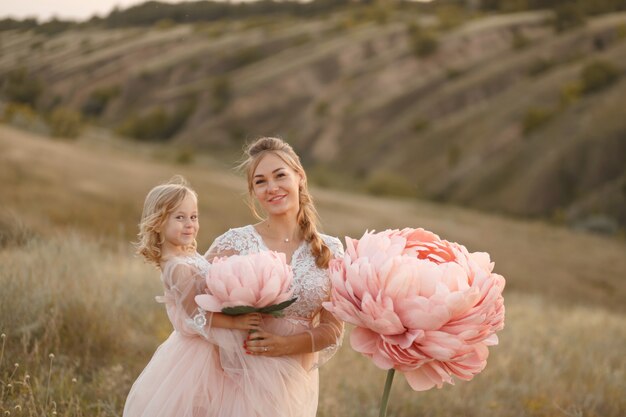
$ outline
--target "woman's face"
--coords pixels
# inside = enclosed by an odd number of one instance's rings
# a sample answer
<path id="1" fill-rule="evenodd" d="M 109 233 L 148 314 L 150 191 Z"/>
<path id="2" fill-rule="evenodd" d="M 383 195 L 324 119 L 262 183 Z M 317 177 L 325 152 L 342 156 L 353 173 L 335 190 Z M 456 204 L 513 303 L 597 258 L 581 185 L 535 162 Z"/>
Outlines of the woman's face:
<path id="1" fill-rule="evenodd" d="M 281 215 L 291 212 L 297 213 L 299 209 L 299 185 L 301 181 L 300 175 L 296 172 L 284 161 L 280 157 L 273 153 L 267 153 L 259 162 L 253 174 L 252 183 L 252 187 L 255 197 L 266 212 L 270 215 Z"/>

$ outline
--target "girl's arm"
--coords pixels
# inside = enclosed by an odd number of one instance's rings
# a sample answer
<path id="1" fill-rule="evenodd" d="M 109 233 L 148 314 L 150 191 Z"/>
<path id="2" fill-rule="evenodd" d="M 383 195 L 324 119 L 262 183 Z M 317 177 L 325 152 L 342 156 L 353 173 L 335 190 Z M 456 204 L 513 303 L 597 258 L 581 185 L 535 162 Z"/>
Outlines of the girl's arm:
<path id="1" fill-rule="evenodd" d="M 258 313 L 252 313 L 244 315 L 234 316 L 230 316 L 220 313 L 213 313 L 213 327 L 238 329 L 243 330 L 258 330 L 262 322 L 262 316 Z M 231 231 L 217 238 L 213 243 L 209 249 L 203 256 L 210 262 L 219 257 L 227 257 L 239 254 L 232 248 L 233 244 L 232 239 L 233 239 Z"/>
<path id="2" fill-rule="evenodd" d="M 213 327 L 246 330 L 259 330 L 262 323 L 262 316 L 258 313 L 252 313 L 235 316 L 231 316 L 221 313 L 208 313 L 212 315 L 212 323 Z"/>
<path id="3" fill-rule="evenodd" d="M 219 313 L 212 313 L 199 308 L 195 301 L 195 296 L 199 294 L 204 286 L 204 277 L 193 267 L 183 262 L 173 262 L 165 265 L 163 272 L 163 280 L 165 287 L 165 293 L 163 297 L 158 297 L 158 301 L 167 302 L 167 314 L 175 329 L 186 336 L 199 335 L 209 340 L 209 334 L 212 327 L 246 330 L 257 330 L 262 322 L 261 314 L 253 313 L 234 317 Z"/>

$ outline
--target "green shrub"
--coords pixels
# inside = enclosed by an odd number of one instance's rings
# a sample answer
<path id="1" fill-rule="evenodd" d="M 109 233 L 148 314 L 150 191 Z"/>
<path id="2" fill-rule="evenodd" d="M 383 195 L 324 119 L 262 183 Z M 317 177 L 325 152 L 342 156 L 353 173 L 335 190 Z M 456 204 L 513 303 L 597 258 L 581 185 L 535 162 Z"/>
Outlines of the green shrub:
<path id="1" fill-rule="evenodd" d="M 243 144 L 246 142 L 247 136 L 247 132 L 245 128 L 241 126 L 236 124 L 237 125 L 233 125 L 229 126 L 228 131 L 229 136 L 230 140 L 236 144 Z"/>
<path id="2" fill-rule="evenodd" d="M 10 102 L 4 106 L 4 108 L 0 116 L 0 121 L 7 124 L 42 135 L 48 135 L 50 131 L 49 125 L 40 117 L 30 105 Z"/>
<path id="3" fill-rule="evenodd" d="M 415 196 L 415 189 L 406 178 L 397 174 L 387 171 L 379 170 L 372 173 L 365 182 L 365 188 L 368 193 L 380 196 L 400 196 L 404 197 Z"/>
<path id="4" fill-rule="evenodd" d="M 390 15 L 391 11 L 383 4 L 378 4 L 363 8 L 357 8 L 353 14 L 353 20 L 356 22 L 374 22 L 380 25 L 386 24 L 389 20 Z"/>
<path id="5" fill-rule="evenodd" d="M 552 119 L 555 114 L 554 110 L 547 108 L 530 107 L 527 111 L 523 119 L 522 128 L 524 136 L 527 136 L 543 127 Z"/>
<path id="6" fill-rule="evenodd" d="M 446 78 L 450 80 L 453 80 L 459 77 L 465 73 L 465 71 L 461 69 L 453 68 L 447 68 L 446 71 Z"/>
<path id="7" fill-rule="evenodd" d="M 465 18 L 463 11 L 459 6 L 453 5 L 442 5 L 436 9 L 436 13 L 439 23 L 439 27 L 443 30 L 449 30 L 459 26 L 464 22 Z"/>
<path id="8" fill-rule="evenodd" d="M 582 86 L 581 82 L 575 81 L 561 87 L 560 94 L 560 102 L 562 106 L 566 106 L 576 102 L 580 99 L 582 92 Z"/>
<path id="9" fill-rule="evenodd" d="M 70 109 L 59 107 L 54 110 L 50 116 L 49 121 L 51 135 L 55 137 L 60 137 L 73 139 L 79 136 L 82 129 L 82 121 L 80 113 Z"/>
<path id="10" fill-rule="evenodd" d="M 231 59 L 232 70 L 249 65 L 262 59 L 266 56 L 259 47 L 255 46 L 243 48 L 235 52 Z"/>
<path id="11" fill-rule="evenodd" d="M 330 167 L 324 164 L 318 164 L 307 170 L 308 181 L 319 186 L 324 187 L 330 187 L 335 186 L 339 177 L 345 177 L 339 175 Z"/>
<path id="12" fill-rule="evenodd" d="M 129 116 L 126 120 L 117 130 L 122 135 L 141 140 L 160 140 L 164 139 L 163 133 L 167 124 L 167 114 L 163 108 L 159 107 L 147 113 L 142 116 L 134 115 Z"/>
<path id="13" fill-rule="evenodd" d="M 423 29 L 419 26 L 411 23 L 408 28 L 409 40 L 413 54 L 419 58 L 427 57 L 433 54 L 437 51 L 439 46 L 437 38 L 435 34 L 429 31 Z"/>
<path id="14" fill-rule="evenodd" d="M 574 2 L 569 3 L 565 3 L 559 6 L 554 9 L 555 16 L 554 14 L 553 24 L 556 31 L 561 32 L 585 25 L 585 16 L 579 5 Z"/>
<path id="15" fill-rule="evenodd" d="M 318 117 L 322 117 L 326 115 L 328 111 L 329 105 L 327 101 L 321 101 L 316 105 L 315 109 L 315 113 Z"/>
<path id="16" fill-rule="evenodd" d="M 169 139 L 179 132 L 196 109 L 196 102 L 195 98 L 187 101 L 177 106 L 173 112 L 167 112 L 163 107 L 158 107 L 141 116 L 134 114 L 118 127 L 117 132 L 122 135 L 145 141 L 163 141 Z"/>
<path id="17" fill-rule="evenodd" d="M 188 149 L 182 149 L 177 152 L 175 160 L 177 164 L 183 165 L 187 165 L 193 162 L 194 158 L 194 154 L 192 150 Z"/>
<path id="18" fill-rule="evenodd" d="M 422 132 L 426 130 L 430 127 L 430 121 L 426 119 L 421 118 L 417 118 L 412 124 L 412 128 L 413 132 L 418 133 Z"/>
<path id="19" fill-rule="evenodd" d="M 34 108 L 38 99 L 43 91 L 43 84 L 38 77 L 28 73 L 27 68 L 19 68 L 10 71 L 5 75 L 3 85 L 2 94 L 10 101 L 29 105 Z"/>
<path id="20" fill-rule="evenodd" d="M 352 16 L 346 16 L 334 22 L 336 22 L 332 30 L 335 33 L 339 33 L 353 29 L 357 26 L 359 22 Z"/>
<path id="21" fill-rule="evenodd" d="M 554 61 L 546 58 L 540 57 L 533 61 L 528 68 L 527 72 L 530 76 L 534 77 L 543 74 L 549 70 L 555 65 Z"/>
<path id="22" fill-rule="evenodd" d="M 597 60 L 590 63 L 583 68 L 581 74 L 582 93 L 588 94 L 603 90 L 616 82 L 620 76 L 620 71 L 611 62 Z"/>
<path id="23" fill-rule="evenodd" d="M 154 27 L 159 30 L 166 30 L 171 28 L 175 26 L 176 23 L 171 19 L 167 18 L 163 18 L 165 19 L 161 19 L 156 22 L 155 21 Z"/>
<path id="24" fill-rule="evenodd" d="M 36 40 L 30 45 L 30 49 L 34 51 L 39 51 L 43 50 L 44 42 L 41 40 Z"/>
<path id="25" fill-rule="evenodd" d="M 13 124 L 16 118 L 24 119 L 30 121 L 34 120 L 37 116 L 33 109 L 29 105 L 25 104 L 15 103 L 8 103 L 5 107 L 1 118 L 0 119 L 3 123 Z"/>
<path id="26" fill-rule="evenodd" d="M 187 101 L 183 104 L 179 105 L 173 113 L 168 115 L 167 123 L 163 133 L 163 137 L 167 139 L 171 138 L 181 130 L 187 121 L 189 117 L 193 114 L 196 108 L 196 98 Z"/>
<path id="27" fill-rule="evenodd" d="M 119 86 L 109 86 L 93 90 L 90 95 L 81 108 L 82 113 L 86 116 L 97 117 L 102 114 L 111 100 L 119 95 L 120 90 Z"/>
<path id="28" fill-rule="evenodd" d="M 219 77 L 214 80 L 212 87 L 213 103 L 212 108 L 215 113 L 220 113 L 225 110 L 228 106 L 230 102 L 232 93 L 230 81 L 228 77 L 224 76 L 223 77 Z"/>
<path id="29" fill-rule="evenodd" d="M 515 31 L 513 35 L 512 42 L 512 48 L 515 50 L 522 50 L 528 47 L 531 43 L 529 39 L 521 33 L 519 31 Z"/>
<path id="30" fill-rule="evenodd" d="M 42 34 L 49 36 L 53 36 L 75 27 L 77 23 L 73 21 L 69 21 L 58 20 L 56 17 L 46 22 L 42 23 L 33 28 L 34 32 Z"/>
<path id="31" fill-rule="evenodd" d="M 290 42 L 291 46 L 297 47 L 305 44 L 310 42 L 314 39 L 312 35 L 308 33 L 301 33 L 291 38 Z"/>
<path id="32" fill-rule="evenodd" d="M 448 146 L 447 153 L 447 159 L 448 165 L 449 167 L 453 167 L 457 166 L 460 161 L 462 154 L 462 152 L 459 146 L 455 144 Z"/>
<path id="33" fill-rule="evenodd" d="M 186 103 L 177 108 L 172 114 L 168 113 L 161 107 L 156 108 L 142 116 L 132 115 L 123 123 L 118 127 L 117 132 L 122 135 L 145 141 L 164 141 L 174 136 L 182 128 L 189 117 L 195 109 L 195 100 Z"/>

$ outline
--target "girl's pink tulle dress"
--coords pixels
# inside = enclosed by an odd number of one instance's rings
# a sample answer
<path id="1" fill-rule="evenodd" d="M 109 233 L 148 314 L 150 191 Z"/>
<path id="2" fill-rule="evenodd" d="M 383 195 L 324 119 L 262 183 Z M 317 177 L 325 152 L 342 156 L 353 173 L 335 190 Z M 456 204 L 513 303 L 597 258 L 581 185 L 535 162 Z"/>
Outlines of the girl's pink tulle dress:
<path id="1" fill-rule="evenodd" d="M 312 417 L 316 415 L 318 400 L 318 367 L 332 356 L 341 344 L 344 325 L 320 306 L 329 297 L 330 281 L 326 270 L 317 268 L 308 243 L 303 243 L 293 254 L 291 264 L 294 272 L 293 291 L 298 300 L 284 311 L 285 318 L 264 318 L 263 329 L 277 334 L 286 335 L 306 332 L 310 335 L 313 353 L 278 357 L 246 355 L 242 344 L 248 333 L 244 331 L 211 327 L 211 313 L 204 312 L 195 305 L 194 297 L 206 290 L 205 276 L 211 264 L 199 254 L 173 258 L 164 265 L 162 275 L 164 295 L 157 300 L 165 303 L 168 316 L 174 327 L 172 334 L 157 350 L 151 360 L 133 385 L 126 401 L 123 417 Z M 252 225 L 230 230 L 216 240 L 209 250 L 208 257 L 252 253 L 268 249 Z M 321 235 L 335 256 L 342 256 L 343 250 L 339 239 Z"/>

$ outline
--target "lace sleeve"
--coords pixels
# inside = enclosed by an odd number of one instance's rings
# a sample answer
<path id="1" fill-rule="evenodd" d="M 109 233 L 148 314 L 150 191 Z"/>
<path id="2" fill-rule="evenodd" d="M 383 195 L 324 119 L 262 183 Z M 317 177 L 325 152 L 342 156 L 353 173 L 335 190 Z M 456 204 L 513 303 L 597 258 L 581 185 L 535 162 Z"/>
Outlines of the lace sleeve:
<path id="1" fill-rule="evenodd" d="M 308 331 L 311 337 L 313 351 L 317 353 L 318 357 L 314 367 L 320 367 L 333 357 L 342 344 L 344 333 L 344 323 L 328 311 L 322 308 L 318 314 L 315 327 Z M 343 257 L 344 250 L 340 240 L 334 237 L 322 235 L 324 241 L 331 251 L 335 259 Z M 327 295 L 330 296 L 330 290 Z"/>
<path id="2" fill-rule="evenodd" d="M 207 260 L 212 261 L 215 257 L 228 256 L 239 254 L 247 254 L 252 251 L 252 240 L 246 233 L 244 228 L 237 228 L 235 229 L 230 229 L 225 233 L 216 238 L 204 256 Z"/>
<path id="3" fill-rule="evenodd" d="M 199 335 L 206 339 L 209 339 L 209 330 L 211 326 L 211 322 L 212 314 L 204 311 L 196 305 L 194 297 L 203 291 L 205 285 L 203 276 L 192 266 L 184 262 L 172 261 L 166 264 L 163 270 L 162 278 L 165 289 L 163 297 L 158 297 L 156 301 L 165 302 L 168 316 L 174 328 L 181 333 L 187 336 Z"/>
<path id="4" fill-rule="evenodd" d="M 331 359 L 342 345 L 344 333 L 344 323 L 338 319 L 331 313 L 324 309 L 319 312 L 317 319 L 318 323 L 313 329 L 307 331 L 311 337 L 312 349 L 318 356 L 315 362 L 314 368 L 322 366 Z"/>

